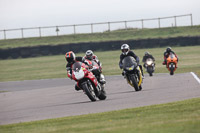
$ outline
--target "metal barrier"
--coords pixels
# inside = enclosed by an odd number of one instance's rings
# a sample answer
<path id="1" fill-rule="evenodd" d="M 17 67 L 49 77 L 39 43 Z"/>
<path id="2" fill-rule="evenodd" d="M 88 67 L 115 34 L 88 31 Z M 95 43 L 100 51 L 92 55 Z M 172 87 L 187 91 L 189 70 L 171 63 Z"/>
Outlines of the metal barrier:
<path id="1" fill-rule="evenodd" d="M 178 18 L 188 17 L 187 18 L 188 23 L 184 25 L 186 26 L 190 25 L 193 26 L 193 21 L 192 14 L 187 14 L 185 15 L 173 16 L 157 18 L 145 19 L 134 20 L 122 21 L 105 22 L 99 23 L 82 24 L 70 25 L 51 26 L 45 27 L 34 27 L 28 28 L 10 29 L 0 30 L 0 40 L 4 39 L 19 38 L 37 37 L 54 36 L 66 35 L 70 34 L 89 33 L 93 33 L 109 31 L 120 29 L 124 29 L 135 28 L 140 29 L 149 28 L 156 28 L 169 27 L 173 27 L 182 26 L 179 24 L 180 25 L 177 24 Z M 156 22 L 151 23 L 151 26 L 146 25 L 144 23 L 148 21 L 156 21 L 157 24 L 154 23 Z M 81 27 L 86 27 L 86 29 L 81 31 L 79 31 L 77 30 Z M 115 29 L 111 29 L 111 25 L 112 26 L 116 24 L 121 24 L 117 26 L 113 26 L 115 27 Z M 137 26 L 133 26 L 133 24 L 131 26 L 131 23 L 138 23 L 140 24 Z M 168 22 L 160 23 L 164 20 L 170 20 L 170 22 Z M 97 27 L 101 30 L 94 29 L 97 24 L 99 26 Z M 14 35 L 10 34 L 8 33 L 14 32 Z M 35 32 L 31 32 L 31 30 L 35 30 Z M 67 29 L 65 28 L 71 28 L 71 30 Z M 24 33 L 28 31 L 30 32 L 26 33 Z M 153 24 L 155 26 L 153 27 L 152 26 Z M 168 25 L 165 24 L 168 23 Z M 188 19 L 189 16 L 189 21 Z M 44 31 L 47 30 L 49 31 Z"/>

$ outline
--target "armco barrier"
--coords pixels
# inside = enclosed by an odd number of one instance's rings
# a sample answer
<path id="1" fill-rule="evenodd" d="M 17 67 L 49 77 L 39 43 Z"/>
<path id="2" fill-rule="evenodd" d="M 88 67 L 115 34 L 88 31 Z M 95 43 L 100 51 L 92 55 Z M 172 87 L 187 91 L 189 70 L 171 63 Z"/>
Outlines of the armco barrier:
<path id="1" fill-rule="evenodd" d="M 157 47 L 176 46 L 189 46 L 200 45 L 200 36 L 196 36 L 194 37 L 183 37 L 169 38 L 161 39 L 163 38 L 151 39 L 132 40 L 116 41 L 96 42 L 81 43 L 71 44 L 63 44 L 55 46 L 50 45 L 48 46 L 40 46 L 28 47 L 14 48 L 4 49 L 0 49 L 0 59 L 4 59 L 13 58 L 13 59 L 20 58 L 24 58 L 41 56 L 54 55 L 64 54 L 68 51 L 73 51 L 76 53 L 80 52 L 84 52 L 89 49 L 95 51 L 99 50 L 98 51 L 119 50 L 122 44 L 125 43 L 129 44 L 131 48 L 135 49 L 138 48 L 150 48 Z"/>

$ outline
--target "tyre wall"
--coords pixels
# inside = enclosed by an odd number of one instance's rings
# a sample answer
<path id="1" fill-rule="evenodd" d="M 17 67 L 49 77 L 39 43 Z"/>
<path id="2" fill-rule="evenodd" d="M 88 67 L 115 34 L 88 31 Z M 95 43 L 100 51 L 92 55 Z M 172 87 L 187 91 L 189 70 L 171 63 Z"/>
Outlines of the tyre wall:
<path id="1" fill-rule="evenodd" d="M 46 46 L 23 47 L 18 48 L 0 49 L 0 59 L 6 59 L 11 58 L 15 59 L 20 58 L 24 58 L 41 56 L 54 55 L 64 54 L 68 51 L 73 51 L 76 53 L 80 52 L 84 52 L 89 49 L 93 50 L 94 51 L 102 51 L 115 50 L 119 50 L 122 44 L 125 43 L 129 44 L 131 48 L 135 49 L 142 48 L 153 48 L 157 47 L 176 46 L 189 46 L 200 45 L 200 36 L 195 36 L 197 37 L 182 37 L 170 38 L 162 39 L 164 38 L 150 39 L 132 40 L 116 41 L 96 42 L 80 43 L 66 44 L 62 44 L 55 46 L 50 45 Z"/>

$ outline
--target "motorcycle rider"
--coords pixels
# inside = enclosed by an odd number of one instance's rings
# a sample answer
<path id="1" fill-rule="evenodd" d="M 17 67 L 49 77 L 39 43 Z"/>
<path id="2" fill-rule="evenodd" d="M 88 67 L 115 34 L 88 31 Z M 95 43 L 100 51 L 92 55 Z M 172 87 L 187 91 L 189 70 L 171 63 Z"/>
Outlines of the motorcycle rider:
<path id="1" fill-rule="evenodd" d="M 122 61 L 125 57 L 130 56 L 134 57 L 134 58 L 136 61 L 141 70 L 142 74 L 142 78 L 144 78 L 142 66 L 139 64 L 139 57 L 137 55 L 136 56 L 134 52 L 130 50 L 130 48 L 128 44 L 123 44 L 121 47 L 122 54 L 121 52 L 119 64 L 120 69 L 122 69 L 123 65 Z M 123 77 L 124 75 L 124 70 L 122 73 Z"/>
<path id="2" fill-rule="evenodd" d="M 105 84 L 106 83 L 104 75 L 102 73 L 102 67 L 100 61 L 99 61 L 97 56 L 94 54 L 92 50 L 87 50 L 84 57 L 82 58 L 87 59 L 91 61 L 95 61 L 99 66 L 100 70 L 100 77 L 99 75 L 100 79 L 98 79 L 100 83 Z"/>
<path id="3" fill-rule="evenodd" d="M 173 53 L 177 59 L 177 63 L 178 62 L 178 58 L 174 51 L 172 51 L 171 47 L 166 48 L 166 51 L 164 53 L 164 60 L 162 64 L 165 65 L 167 64 L 167 58 L 169 57 L 170 53 Z"/>
<path id="4" fill-rule="evenodd" d="M 68 62 L 66 66 L 67 74 L 70 79 L 72 79 L 72 65 L 77 61 L 84 62 L 84 59 L 81 57 L 76 57 L 73 51 L 70 51 L 66 53 L 65 57 L 67 62 Z M 77 91 L 81 89 L 82 88 L 79 88 L 76 84 L 75 86 L 75 90 L 77 90 Z"/>
<path id="5" fill-rule="evenodd" d="M 144 64 L 149 57 L 150 58 L 154 61 L 155 61 L 155 58 L 147 51 L 146 50 L 144 57 L 143 55 L 143 59 L 142 61 Z M 145 64 L 143 65 L 145 68 Z"/>

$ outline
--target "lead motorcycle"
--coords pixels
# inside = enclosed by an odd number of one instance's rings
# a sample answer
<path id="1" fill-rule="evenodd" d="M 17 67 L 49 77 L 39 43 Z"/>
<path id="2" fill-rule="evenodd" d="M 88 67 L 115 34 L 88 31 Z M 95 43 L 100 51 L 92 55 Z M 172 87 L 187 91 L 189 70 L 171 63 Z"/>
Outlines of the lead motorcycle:
<path id="1" fill-rule="evenodd" d="M 97 98 L 101 100 L 105 100 L 107 96 L 103 86 L 99 83 L 95 76 L 90 70 L 87 65 L 81 62 L 75 62 L 72 66 L 72 79 L 76 81 L 77 82 L 77 86 L 82 89 L 91 101 L 96 101 L 97 99 Z"/>
<path id="2" fill-rule="evenodd" d="M 135 88 L 135 91 L 141 91 L 142 89 L 142 74 L 140 68 L 137 64 L 134 58 L 130 56 L 125 57 L 122 61 L 123 65 L 124 75 L 127 81 L 131 86 Z"/>
<path id="3" fill-rule="evenodd" d="M 147 72 L 149 73 L 149 76 L 153 76 L 153 73 L 155 69 L 155 64 L 152 58 L 147 58 L 144 64 L 146 71 Z"/>

